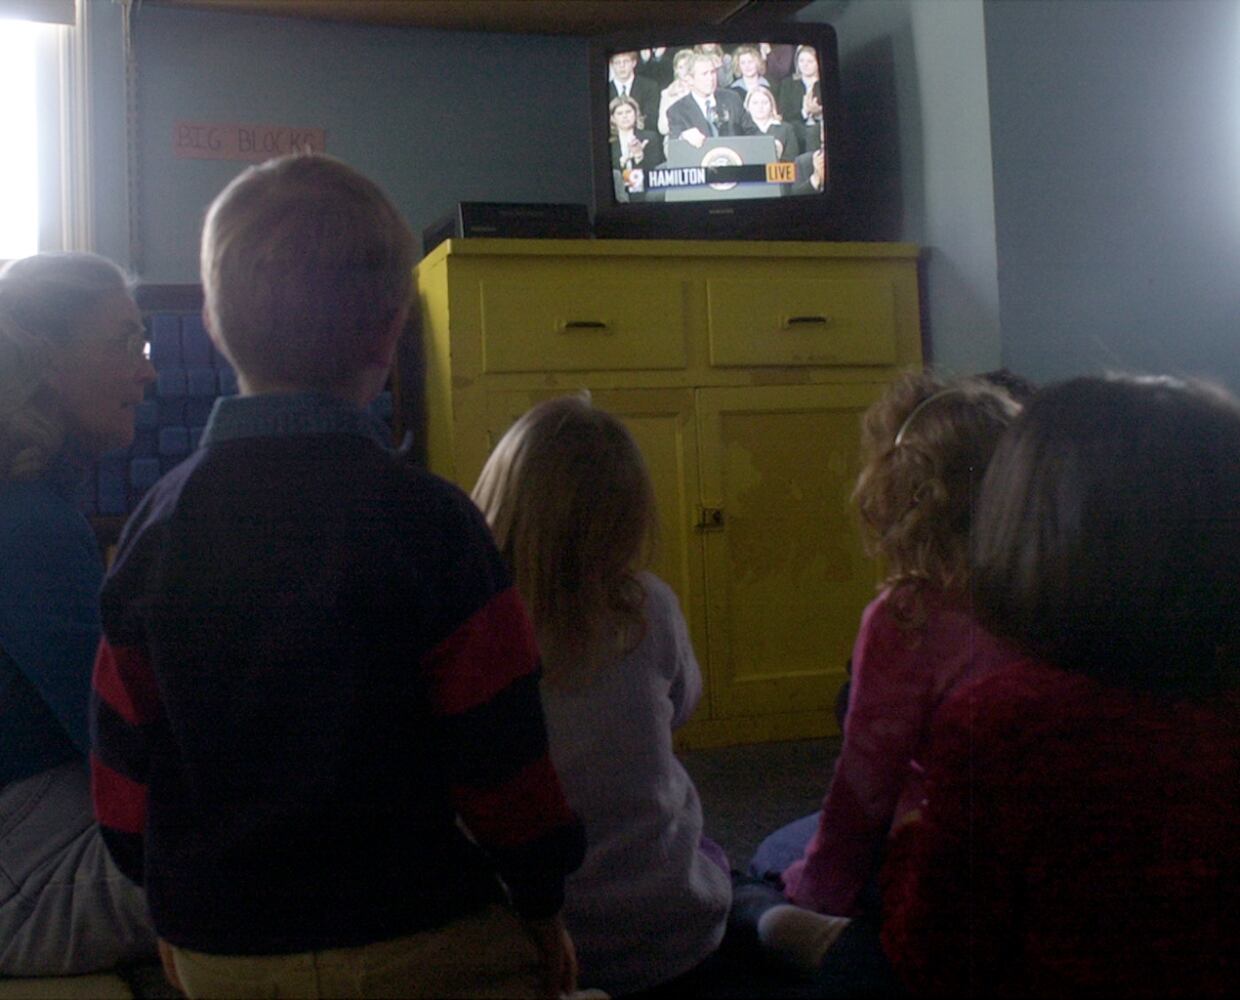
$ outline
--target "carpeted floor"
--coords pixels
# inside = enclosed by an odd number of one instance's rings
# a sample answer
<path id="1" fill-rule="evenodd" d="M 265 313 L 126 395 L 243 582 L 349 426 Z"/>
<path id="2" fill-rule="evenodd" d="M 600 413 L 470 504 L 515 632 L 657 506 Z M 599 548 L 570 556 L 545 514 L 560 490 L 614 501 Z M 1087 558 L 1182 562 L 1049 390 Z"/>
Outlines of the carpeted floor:
<path id="1" fill-rule="evenodd" d="M 700 793 L 705 820 L 705 834 L 726 849 L 733 868 L 744 869 L 757 846 L 770 833 L 785 824 L 819 809 L 840 744 L 837 738 L 686 751 L 679 755 Z"/>

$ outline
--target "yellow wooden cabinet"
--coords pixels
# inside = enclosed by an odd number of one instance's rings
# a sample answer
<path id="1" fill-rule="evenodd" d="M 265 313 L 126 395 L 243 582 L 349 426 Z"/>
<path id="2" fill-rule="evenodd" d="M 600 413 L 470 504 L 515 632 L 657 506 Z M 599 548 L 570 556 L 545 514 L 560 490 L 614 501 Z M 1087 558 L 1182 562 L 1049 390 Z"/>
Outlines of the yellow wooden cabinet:
<path id="1" fill-rule="evenodd" d="M 830 707 L 841 684 L 862 609 L 875 593 L 876 569 L 864 554 L 848 496 L 858 469 L 859 416 L 896 372 L 921 364 L 915 247 L 904 244 L 470 239 L 441 243 L 416 269 L 426 365 L 427 454 L 431 469 L 470 490 L 492 446 L 515 418 L 539 400 L 588 388 L 596 404 L 621 417 L 634 434 L 650 466 L 662 522 L 655 571 L 678 592 L 705 677 L 706 691 L 696 717 L 680 734 L 682 747 L 822 736 L 836 731 Z"/>

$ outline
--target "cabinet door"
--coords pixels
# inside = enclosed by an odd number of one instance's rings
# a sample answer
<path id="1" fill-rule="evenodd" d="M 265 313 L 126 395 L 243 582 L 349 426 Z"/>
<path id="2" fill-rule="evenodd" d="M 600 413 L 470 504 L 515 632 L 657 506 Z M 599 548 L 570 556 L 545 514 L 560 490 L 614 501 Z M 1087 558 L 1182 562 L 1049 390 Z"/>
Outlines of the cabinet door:
<path id="1" fill-rule="evenodd" d="M 708 675 L 701 537 L 693 526 L 697 515 L 698 452 L 694 414 L 694 395 L 692 389 L 624 389 L 592 391 L 592 403 L 620 418 L 632 434 L 647 463 L 652 478 L 660 522 L 659 537 L 651 570 L 676 590 L 704 675 Z M 512 423 L 532 405 L 564 392 L 543 390 L 493 392 L 488 398 L 488 433 L 492 447 Z M 707 698 L 695 717 L 704 718 Z"/>
<path id="2" fill-rule="evenodd" d="M 829 710 L 842 683 L 862 609 L 875 594 L 876 566 L 863 552 L 860 530 L 848 499 L 858 470 L 860 416 L 881 391 L 881 386 L 850 384 L 699 389 L 698 395 L 702 496 L 708 526 L 701 532 L 705 553 L 712 714 L 718 720 L 762 716 L 803 717 L 787 731 L 835 731 Z"/>

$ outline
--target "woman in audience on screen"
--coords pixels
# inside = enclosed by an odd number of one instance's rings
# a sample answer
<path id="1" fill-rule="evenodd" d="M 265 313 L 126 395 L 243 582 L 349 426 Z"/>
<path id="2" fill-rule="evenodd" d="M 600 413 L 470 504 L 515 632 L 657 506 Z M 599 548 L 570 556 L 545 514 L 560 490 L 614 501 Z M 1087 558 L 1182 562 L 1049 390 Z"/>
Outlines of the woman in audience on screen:
<path id="1" fill-rule="evenodd" d="M 878 908 L 876 876 L 889 832 L 902 816 L 918 807 L 925 793 L 920 766 L 937 707 L 954 687 L 1011 659 L 1015 654 L 977 624 L 971 613 L 967 551 L 973 502 L 991 453 L 1020 408 L 1002 389 L 976 379 L 943 380 L 929 372 L 903 376 L 866 412 L 862 429 L 863 466 L 853 494 L 872 553 L 882 558 L 889 574 L 877 598 L 864 610 L 852 657 L 852 679 L 842 747 L 821 811 L 779 830 L 762 844 L 751 865 L 754 875 L 778 878 L 789 901 L 822 914 L 873 917 Z"/>
<path id="2" fill-rule="evenodd" d="M 645 171 L 665 162 L 662 139 L 657 133 L 645 130 L 638 102 L 633 97 L 616 97 L 609 104 L 611 138 L 610 145 L 613 174 L 617 180 L 617 191 L 623 188 L 631 200 L 640 200 L 646 191 Z"/>
<path id="3" fill-rule="evenodd" d="M 981 621 L 1025 655 L 956 691 L 941 709 L 925 758 L 928 799 L 895 836 L 884 873 L 884 948 L 910 989 L 935 996 L 1105 997 L 1235 996 L 1240 950 L 1240 517 L 1240 401 L 1217 387 L 1171 378 L 1091 377 L 1044 388 L 1033 398 L 996 450 L 978 499 L 972 548 L 974 606 Z"/>
<path id="4" fill-rule="evenodd" d="M 690 92 L 691 63 L 695 54 L 694 49 L 682 49 L 674 55 L 673 64 L 675 76 L 672 82 L 661 92 L 657 126 L 659 133 L 666 137 L 669 129 L 667 117 L 668 108 Z"/>
<path id="5" fill-rule="evenodd" d="M 797 136 L 793 127 L 779 120 L 774 97 L 766 86 L 760 86 L 746 94 L 744 106 L 761 134 L 771 135 L 776 141 L 777 158 L 784 161 L 793 162 L 800 152 Z"/>
<path id="6" fill-rule="evenodd" d="M 581 984 L 619 996 L 665 984 L 667 996 L 692 995 L 718 960 L 709 960 L 723 937 L 731 896 L 727 858 L 704 836 L 701 804 L 693 782 L 673 752 L 672 732 L 691 717 L 701 693 L 701 676 L 676 594 L 646 569 L 656 529 L 655 497 L 643 456 L 623 423 L 577 396 L 543 402 L 519 418 L 494 449 L 473 492 L 514 575 L 517 588 L 530 613 L 544 664 L 541 687 L 552 759 L 568 799 L 588 831 L 586 861 L 567 881 L 564 915 L 577 950 Z"/>
<path id="7" fill-rule="evenodd" d="M 104 569 L 93 531 L 76 504 L 87 467 L 103 453 L 133 441 L 135 408 L 155 374 L 146 356 L 144 327 L 122 272 L 108 260 L 89 254 L 42 254 L 11 262 L 0 274 L 0 584 L 0 976 L 84 974 L 157 953 L 143 891 L 121 875 L 104 846 L 94 818 L 89 786 L 87 713 L 93 664 L 101 629 L 98 599 Z"/>
<path id="8" fill-rule="evenodd" d="M 733 65 L 739 73 L 730 85 L 744 94 L 750 93 L 759 87 L 769 88 L 770 84 L 765 75 L 765 65 L 759 49 L 753 45 L 742 45 L 737 48 L 733 55 Z"/>
<path id="9" fill-rule="evenodd" d="M 781 83 L 779 94 L 779 110 L 782 120 L 794 126 L 802 149 L 814 149 L 821 143 L 823 111 L 821 97 L 820 73 L 818 55 L 814 47 L 802 45 L 796 48 L 794 75 Z"/>

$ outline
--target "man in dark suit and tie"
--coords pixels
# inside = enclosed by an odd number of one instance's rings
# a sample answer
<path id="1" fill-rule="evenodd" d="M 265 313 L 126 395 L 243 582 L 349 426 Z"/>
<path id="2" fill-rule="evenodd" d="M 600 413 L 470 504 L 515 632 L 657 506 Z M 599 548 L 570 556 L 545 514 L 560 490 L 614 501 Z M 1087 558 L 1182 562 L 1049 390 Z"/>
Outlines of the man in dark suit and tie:
<path id="1" fill-rule="evenodd" d="M 637 127 L 648 130 L 654 130 L 657 124 L 660 95 L 660 90 L 656 82 L 647 77 L 635 74 L 639 56 L 636 51 L 614 53 L 610 58 L 609 91 L 608 102 L 619 96 L 631 96 L 639 103 L 643 122 Z"/>
<path id="2" fill-rule="evenodd" d="M 690 66 L 689 93 L 667 109 L 668 133 L 670 139 L 683 139 L 699 149 L 707 139 L 718 136 L 755 135 L 759 131 L 744 108 L 741 96 L 734 90 L 718 87 L 717 68 L 711 55 L 699 54 L 694 56 Z"/>

